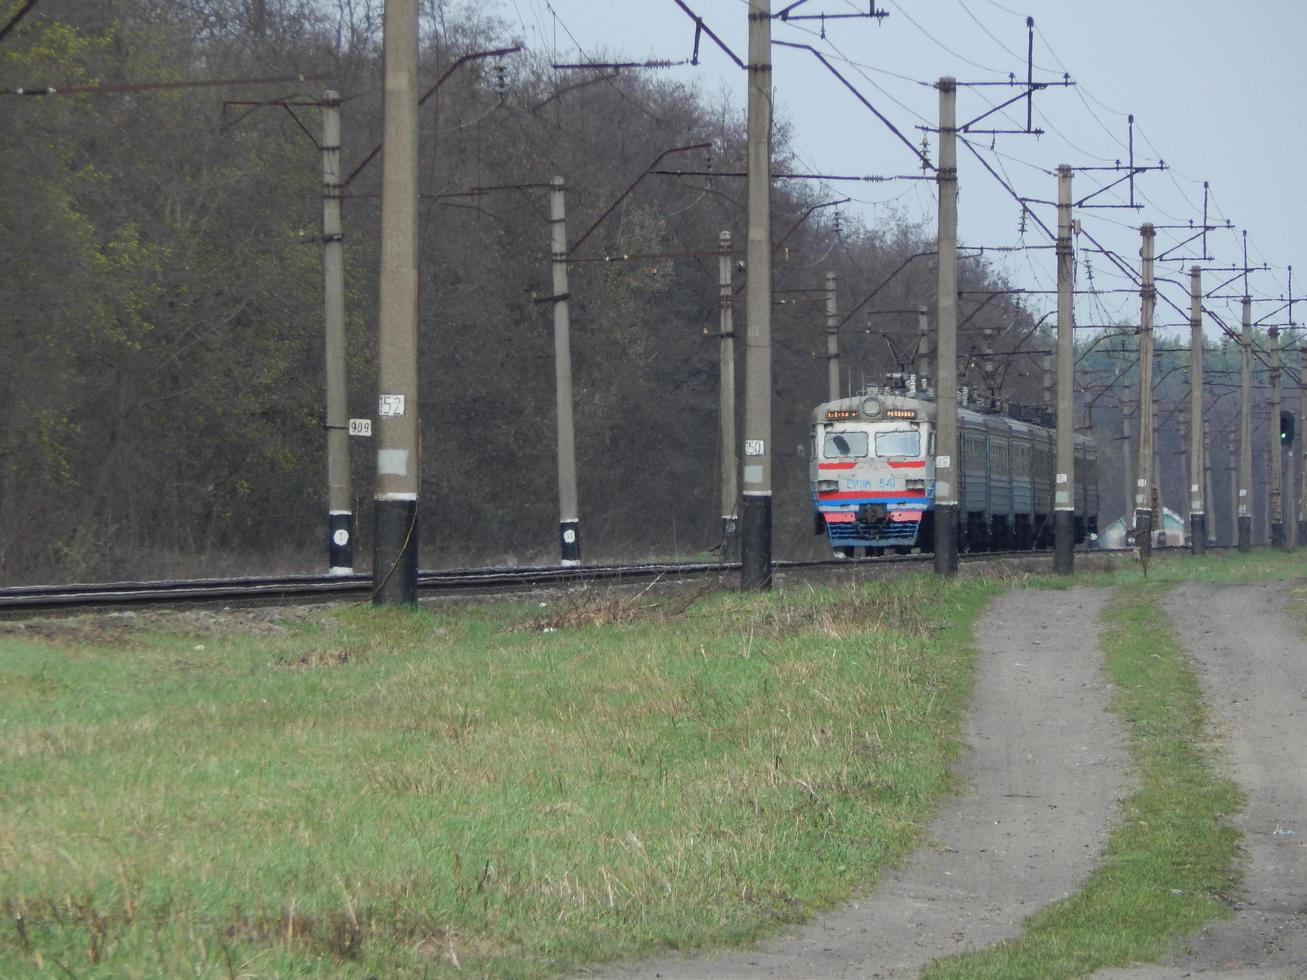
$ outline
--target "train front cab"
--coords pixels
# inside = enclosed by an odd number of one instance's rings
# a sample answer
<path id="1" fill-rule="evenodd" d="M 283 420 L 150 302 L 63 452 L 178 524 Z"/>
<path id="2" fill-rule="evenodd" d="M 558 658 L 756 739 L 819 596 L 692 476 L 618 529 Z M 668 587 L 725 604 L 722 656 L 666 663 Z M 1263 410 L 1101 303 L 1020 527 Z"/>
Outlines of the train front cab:
<path id="1" fill-rule="evenodd" d="M 930 508 L 933 498 L 933 467 L 929 458 L 931 435 L 929 421 L 921 417 L 870 421 L 862 419 L 826 421 L 820 408 L 812 430 L 814 531 L 825 532 L 835 554 L 852 558 L 860 546 L 869 556 L 892 550 L 905 554 L 918 544 L 929 548 Z"/>

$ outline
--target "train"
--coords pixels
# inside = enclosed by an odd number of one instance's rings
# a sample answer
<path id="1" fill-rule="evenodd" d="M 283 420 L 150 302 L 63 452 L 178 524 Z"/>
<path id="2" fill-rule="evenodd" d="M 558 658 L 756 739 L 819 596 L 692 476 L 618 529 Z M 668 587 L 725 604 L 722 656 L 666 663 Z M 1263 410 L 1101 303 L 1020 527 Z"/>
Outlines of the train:
<path id="1" fill-rule="evenodd" d="M 913 387 L 871 386 L 858 395 L 823 403 L 814 409 L 811 428 L 810 479 L 814 534 L 825 534 L 836 556 L 854 557 L 860 547 L 867 556 L 933 550 L 935 491 L 934 439 L 936 404 L 930 393 Z M 964 393 L 958 409 L 958 551 L 1031 550 L 1053 548 L 1056 441 L 1053 414 L 1041 406 L 1008 405 L 1001 410 L 967 404 Z M 1097 446 L 1092 439 L 1078 433 L 1074 438 L 1074 523 L 1076 544 L 1096 539 L 1099 503 Z"/>

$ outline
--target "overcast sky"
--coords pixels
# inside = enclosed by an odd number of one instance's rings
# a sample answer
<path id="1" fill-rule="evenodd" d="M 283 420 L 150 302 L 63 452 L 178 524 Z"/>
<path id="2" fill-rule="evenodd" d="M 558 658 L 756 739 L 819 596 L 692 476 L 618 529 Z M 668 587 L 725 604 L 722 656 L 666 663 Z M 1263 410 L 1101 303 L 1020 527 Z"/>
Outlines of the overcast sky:
<path id="1" fill-rule="evenodd" d="M 1035 93 L 1034 124 L 1044 136 L 1012 135 L 974 137 L 988 160 L 1023 196 L 1054 200 L 1057 164 L 1108 166 L 1127 159 L 1127 113 L 1135 114 L 1135 164 L 1170 167 L 1136 177 L 1136 200 L 1144 209 L 1082 209 L 1075 214 L 1094 238 L 1138 266 L 1139 224 L 1201 224 L 1204 180 L 1210 182 L 1209 221 L 1236 227 L 1209 235 L 1211 266 L 1242 265 L 1241 231 L 1247 229 L 1249 262 L 1272 267 L 1249 278 L 1253 298 L 1288 296 L 1287 266 L 1295 265 L 1294 293 L 1307 295 L 1307 264 L 1300 238 L 1307 212 L 1300 174 L 1305 154 L 1301 107 L 1307 72 L 1300 49 L 1307 35 L 1307 5 L 1291 0 L 1258 0 L 1240 5 L 1212 0 L 1099 0 L 1090 4 L 1051 0 L 876 0 L 884 20 L 835 20 L 821 21 L 774 22 L 773 38 L 816 46 L 904 135 L 919 143 L 919 125 L 938 125 L 938 92 L 929 84 L 948 74 L 965 83 L 1026 76 L 1027 15 L 1035 17 L 1035 80 L 1060 81 L 1065 71 L 1077 85 Z M 802 166 L 825 174 L 878 175 L 918 173 L 912 153 L 808 51 L 773 48 L 774 78 L 779 113 L 792 125 Z M 563 61 L 689 58 L 695 23 L 673 0 L 497 0 L 498 14 L 530 47 Z M 963 244 L 1020 245 L 1018 204 L 965 148 L 959 147 L 960 235 Z M 891 211 L 935 229 L 934 185 L 917 181 L 885 184 L 839 183 L 824 189 L 831 199 L 848 196 L 871 225 Z M 744 110 L 746 75 L 705 36 L 698 65 L 661 70 L 666 76 L 694 83 L 712 98 L 726 93 Z M 742 60 L 747 52 L 747 0 L 684 0 Z M 1054 253 L 1042 249 L 1005 256 L 999 263 L 1019 286 L 1053 288 Z M 1107 294 L 1077 299 L 1077 322 L 1138 318 L 1138 295 Z M 1120 289 L 1128 283 L 1104 257 L 1081 251 L 1077 256 L 1078 288 L 1086 288 L 1090 266 L 1096 287 Z M 1020 90 L 988 87 L 959 91 L 959 125 Z M 1159 273 L 1177 280 L 1165 293 L 1187 311 L 1188 262 L 1159 263 Z M 866 0 L 806 0 L 794 13 L 866 12 Z M 1077 173 L 1072 197 L 1079 199 L 1118 174 Z M 1188 231 L 1158 229 L 1157 252 L 1173 248 Z M 1237 328 L 1239 306 L 1212 299 L 1209 303 Z M 1023 128 L 1023 102 L 994 128 Z M 1023 238 L 1028 245 L 1049 241 L 1032 221 Z M 1175 323 L 1181 315 L 1159 302 L 1157 323 Z M 1093 203 L 1126 203 L 1125 185 Z M 1054 208 L 1034 206 L 1047 226 L 1057 227 Z M 1211 271 L 1203 277 L 1208 291 L 1230 275 Z M 1254 320 L 1272 313 L 1278 303 L 1255 303 Z M 1053 297 L 1031 297 L 1035 312 L 1053 308 Z M 1195 246 L 1171 254 L 1198 257 Z M 793 0 L 772 0 L 774 13 Z M 1307 318 L 1295 305 L 1294 322 Z M 932 161 L 938 139 L 930 134 Z"/>

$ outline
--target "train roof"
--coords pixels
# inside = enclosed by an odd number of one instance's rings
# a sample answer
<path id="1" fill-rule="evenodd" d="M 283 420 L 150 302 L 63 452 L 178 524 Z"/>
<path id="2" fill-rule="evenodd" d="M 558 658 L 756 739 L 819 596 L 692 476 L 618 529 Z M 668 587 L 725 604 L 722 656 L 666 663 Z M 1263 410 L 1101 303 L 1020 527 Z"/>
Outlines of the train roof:
<path id="1" fill-rule="evenodd" d="M 934 423 L 936 412 L 936 403 L 933 398 L 897 388 L 882 388 L 870 387 L 861 394 L 822 403 L 813 410 L 812 420 L 814 424 L 842 420 L 852 422 L 897 421 L 889 412 L 894 409 L 915 411 L 915 419 Z M 1057 420 L 1045 406 L 1009 405 L 1007 412 L 995 412 L 959 405 L 958 412 L 959 421 L 966 424 L 981 426 L 990 420 L 1006 423 L 1011 432 L 1023 433 L 1039 430 L 1054 434 Z M 1078 445 L 1093 444 L 1093 438 L 1077 432 L 1073 441 Z M 870 399 L 877 403 L 876 415 L 864 413 L 863 406 Z"/>
<path id="2" fill-rule="evenodd" d="M 870 388 L 861 394 L 819 404 L 814 410 L 812 420 L 814 424 L 831 421 L 830 413 L 850 412 L 847 421 L 894 421 L 886 416 L 885 409 L 914 410 L 918 420 L 934 421 L 936 402 L 900 389 L 880 389 Z M 880 407 L 876 415 L 863 414 L 863 405 L 869 400 L 874 400 Z"/>

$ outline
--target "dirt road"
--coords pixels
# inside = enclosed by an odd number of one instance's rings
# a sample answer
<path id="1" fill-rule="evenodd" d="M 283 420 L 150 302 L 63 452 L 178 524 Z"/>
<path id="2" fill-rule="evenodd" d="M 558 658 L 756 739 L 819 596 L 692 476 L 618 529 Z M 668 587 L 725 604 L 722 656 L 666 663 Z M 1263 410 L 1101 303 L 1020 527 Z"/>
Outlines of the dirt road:
<path id="1" fill-rule="evenodd" d="M 749 952 L 662 960 L 600 971 L 606 976 L 652 978 L 911 977 L 932 958 L 984 947 L 1019 934 L 1025 916 L 1077 888 L 1095 864 L 1128 786 L 1123 734 L 1119 720 L 1107 711 L 1110 689 L 1102 673 L 1097 629 L 1106 591 L 1079 589 L 1063 592 L 1014 590 L 996 601 L 979 624 L 976 688 L 963 734 L 971 748 L 958 768 L 969 790 L 944 805 L 929 830 L 925 845 L 867 896 Z M 1168 980 L 1185 977 L 1291 980 L 1307 979 L 1307 757 L 1301 750 L 1307 715 L 1307 641 L 1287 610 L 1291 597 L 1288 585 L 1224 586 L 1188 583 L 1173 589 L 1167 610 L 1201 677 L 1219 739 L 1227 746 L 1231 774 L 1248 796 L 1248 806 L 1238 819 L 1247 862 L 1235 916 L 1188 939 L 1168 965 L 1100 972 L 1096 980 Z"/>
<path id="2" fill-rule="evenodd" d="M 1217 734 L 1226 747 L 1231 775 L 1247 795 L 1247 806 L 1235 821 L 1243 834 L 1244 877 L 1233 918 L 1215 924 L 1188 940 L 1170 966 L 1100 972 L 1097 980 L 1167 980 L 1193 977 L 1247 980 L 1301 980 L 1307 976 L 1307 755 L 1303 751 L 1307 709 L 1307 639 L 1286 611 L 1291 597 L 1288 585 L 1222 586 L 1186 584 L 1172 590 L 1167 609 L 1184 647 L 1196 663 Z"/>
<path id="3" fill-rule="evenodd" d="M 1016 589 L 994 602 L 979 625 L 976 687 L 963 735 L 971 747 L 958 768 L 969 790 L 945 804 L 927 833 L 926 844 L 901 868 L 891 871 L 870 895 L 780 936 L 756 950 L 713 957 L 666 960 L 598 971 L 605 976 L 654 978 L 804 977 L 909 978 L 935 956 L 984 947 L 1019 933 L 1024 918 L 1043 905 L 1075 890 L 1091 870 L 1103 846 L 1117 802 L 1125 791 L 1126 756 L 1120 721 L 1107 710 L 1111 693 L 1100 669 L 1097 632 L 1105 592 L 1083 588 L 1057 593 Z"/>

